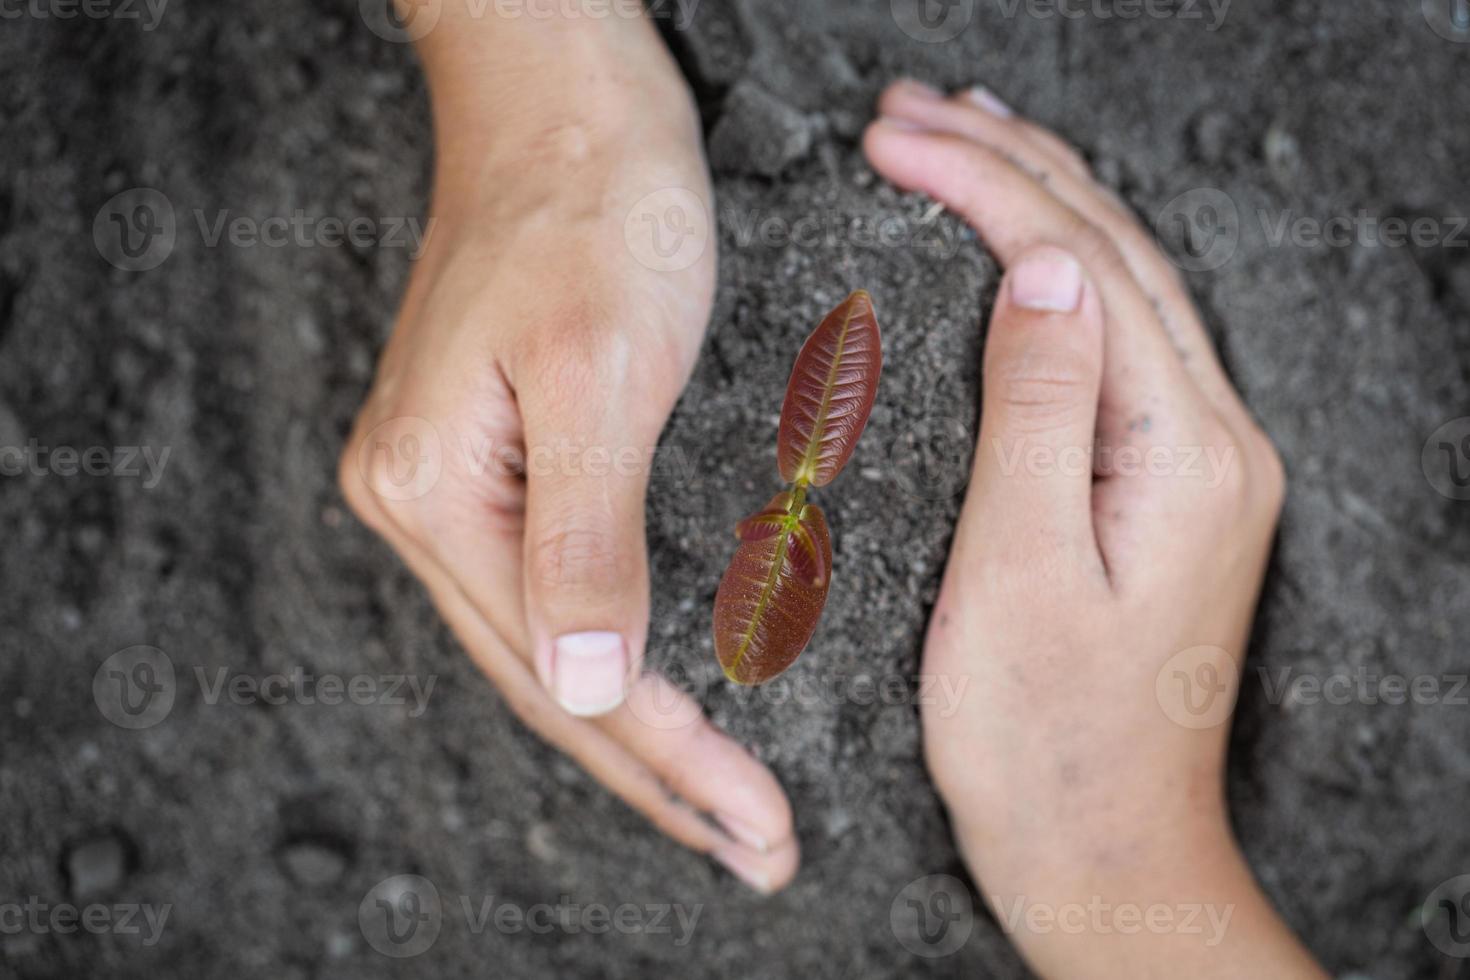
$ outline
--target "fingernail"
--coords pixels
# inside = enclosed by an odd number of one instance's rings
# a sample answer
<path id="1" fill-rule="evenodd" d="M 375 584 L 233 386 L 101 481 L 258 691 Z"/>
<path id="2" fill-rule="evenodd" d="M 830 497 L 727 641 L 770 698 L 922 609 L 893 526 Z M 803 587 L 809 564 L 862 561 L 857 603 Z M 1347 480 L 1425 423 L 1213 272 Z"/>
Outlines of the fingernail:
<path id="1" fill-rule="evenodd" d="M 767 895 L 772 891 L 771 883 L 768 875 L 760 866 L 758 857 L 747 850 L 733 846 L 719 846 L 710 854 L 735 876 L 760 894 Z"/>
<path id="2" fill-rule="evenodd" d="M 934 100 L 940 100 L 944 98 L 944 93 L 938 89 L 923 82 L 910 78 L 899 79 L 898 84 L 918 96 Z"/>
<path id="3" fill-rule="evenodd" d="M 1083 281 L 1081 268 L 1074 258 L 1058 250 L 1049 249 L 1043 252 L 1025 255 L 1011 271 L 1010 287 L 1012 300 L 1017 306 L 1031 310 L 1066 313 L 1076 309 L 1080 301 Z"/>
<path id="4" fill-rule="evenodd" d="M 769 849 L 769 842 L 752 825 L 739 818 L 724 812 L 716 811 L 714 815 L 719 824 L 735 839 L 761 853 L 766 853 Z"/>
<path id="5" fill-rule="evenodd" d="M 904 131 L 923 131 L 926 127 L 909 120 L 890 116 L 884 116 L 879 119 L 879 123 Z"/>
<path id="6" fill-rule="evenodd" d="M 601 715 L 623 702 L 629 661 L 626 645 L 618 632 L 590 631 L 563 635 L 555 640 L 552 669 L 552 692 L 557 701 L 571 714 L 582 716 Z"/>
<path id="7" fill-rule="evenodd" d="M 966 93 L 968 100 L 988 112 L 1002 118 L 1011 117 L 1014 113 L 1010 106 L 1003 101 L 985 86 L 975 86 Z"/>

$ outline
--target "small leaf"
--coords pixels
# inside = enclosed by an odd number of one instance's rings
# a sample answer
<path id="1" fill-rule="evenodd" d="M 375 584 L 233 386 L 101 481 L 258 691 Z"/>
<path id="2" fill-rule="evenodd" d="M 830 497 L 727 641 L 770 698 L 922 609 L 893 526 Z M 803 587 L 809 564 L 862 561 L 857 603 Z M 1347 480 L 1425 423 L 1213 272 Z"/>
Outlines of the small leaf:
<path id="1" fill-rule="evenodd" d="M 778 462 L 783 480 L 823 487 L 845 466 L 866 424 L 875 399 L 881 368 L 881 346 L 878 326 L 870 295 L 863 289 L 853 293 L 824 319 L 806 342 L 796 360 L 787 388 L 779 429 Z"/>
<path id="2" fill-rule="evenodd" d="M 728 678 L 739 684 L 765 683 L 786 670 L 807 645 L 821 616 L 830 585 L 831 549 L 830 533 L 821 508 L 808 504 L 803 510 L 800 531 L 811 542 L 821 573 L 819 580 L 801 573 L 791 555 L 794 532 L 741 542 L 721 582 L 715 601 L 714 638 L 717 656 Z"/>
<path id="3" fill-rule="evenodd" d="M 783 491 L 774 498 L 764 509 L 740 521 L 736 527 L 736 537 L 743 541 L 761 540 L 778 534 L 785 528 L 791 500 L 791 492 Z"/>
<path id="4" fill-rule="evenodd" d="M 815 586 L 824 584 L 826 576 L 826 562 L 815 536 L 806 523 L 799 523 L 789 532 L 788 548 L 786 558 L 790 565 L 793 573 L 805 584 Z M 807 505 L 803 512 L 803 522 L 813 520 L 807 513 L 815 505 Z"/>

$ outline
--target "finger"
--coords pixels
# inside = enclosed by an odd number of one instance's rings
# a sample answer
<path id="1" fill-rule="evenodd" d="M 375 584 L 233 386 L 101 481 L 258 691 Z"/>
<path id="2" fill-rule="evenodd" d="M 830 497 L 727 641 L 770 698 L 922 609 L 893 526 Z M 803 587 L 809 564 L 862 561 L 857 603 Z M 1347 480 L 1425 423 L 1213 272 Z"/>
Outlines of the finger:
<path id="1" fill-rule="evenodd" d="M 1051 541 L 1069 549 L 1096 552 L 1091 516 L 1093 476 L 1092 453 L 1103 367 L 1103 312 L 1098 292 L 1075 257 L 1057 246 L 1035 246 L 1016 256 L 1001 286 L 986 341 L 980 445 L 976 458 L 974 486 L 983 513 L 1004 516 L 1002 521 L 986 521 L 982 533 L 992 540 L 1001 535 L 1018 549 L 1029 550 Z"/>
<path id="2" fill-rule="evenodd" d="M 711 815 L 732 839 L 713 848 L 713 855 L 754 888 L 767 893 L 786 886 L 798 868 L 799 854 L 789 802 L 773 774 L 744 748 L 714 727 L 691 697 L 660 676 L 649 673 L 638 679 L 623 706 L 597 721 L 606 731 L 652 768 L 676 797 Z"/>
<path id="3" fill-rule="evenodd" d="M 1057 149 L 1061 140 L 1044 141 L 1045 131 L 1006 111 L 998 110 L 987 90 L 971 90 L 947 99 L 926 98 L 901 84 L 891 87 L 879 103 L 882 114 L 908 120 L 932 130 L 964 136 L 990 147 L 1038 177 L 1057 198 L 1111 238 L 1141 287 L 1155 305 L 1163 325 L 1196 384 L 1222 413 L 1244 419 L 1249 415 L 1220 364 L 1215 348 L 1177 271 L 1131 213 L 1112 193 L 1098 184 L 1074 152 Z"/>
<path id="4" fill-rule="evenodd" d="M 907 119 L 932 130 L 950 132 L 988 143 L 986 136 L 1003 128 L 1025 141 L 1039 170 L 1061 170 L 1082 178 L 1090 178 L 1091 171 L 1086 161 L 1076 149 L 1049 131 L 1015 115 L 1013 110 L 989 89 L 977 86 L 951 98 L 932 88 L 909 80 L 900 80 L 885 90 L 878 103 L 878 113 L 883 117 Z"/>
<path id="5" fill-rule="evenodd" d="M 612 715 L 590 720 L 573 717 L 556 704 L 520 657 L 436 557 L 380 513 L 367 519 L 425 585 L 438 611 L 513 711 L 533 731 L 576 761 L 592 776 L 652 822 L 661 832 L 696 852 L 710 854 L 743 881 L 765 894 L 783 887 L 792 879 L 800 861 L 787 800 L 769 770 L 706 721 L 696 703 L 660 678 L 649 675 L 636 684 L 629 702 Z M 374 501 L 361 499 L 361 487 L 349 491 L 355 512 L 373 516 Z M 720 823 L 717 828 L 699 810 L 709 810 Z M 674 719 L 676 724 L 659 726 L 656 719 Z M 700 775 L 684 774 L 691 766 L 701 769 Z M 343 487 L 354 483 L 348 474 Z"/>
<path id="6" fill-rule="evenodd" d="M 536 672 L 565 710 L 580 716 L 605 714 L 623 701 L 628 683 L 639 674 L 646 639 L 649 602 L 644 513 L 648 471 L 646 460 L 655 445 L 660 424 L 641 407 L 647 396 L 626 387 L 627 367 L 616 354 L 599 357 L 588 351 L 549 352 L 543 373 L 518 389 L 526 440 L 526 493 L 524 573 L 527 624 Z"/>
<path id="7" fill-rule="evenodd" d="M 865 150 L 878 172 L 902 187 L 924 191 L 961 214 L 971 223 L 1004 266 L 1032 247 L 1053 243 L 1076 256 L 1100 294 L 1104 312 L 1104 360 L 1098 431 L 1102 441 L 1119 444 L 1191 444 L 1198 439 L 1206 406 L 1171 345 L 1151 303 L 1111 239 L 1012 162 L 989 147 L 946 133 L 932 133 L 879 119 L 866 133 Z"/>

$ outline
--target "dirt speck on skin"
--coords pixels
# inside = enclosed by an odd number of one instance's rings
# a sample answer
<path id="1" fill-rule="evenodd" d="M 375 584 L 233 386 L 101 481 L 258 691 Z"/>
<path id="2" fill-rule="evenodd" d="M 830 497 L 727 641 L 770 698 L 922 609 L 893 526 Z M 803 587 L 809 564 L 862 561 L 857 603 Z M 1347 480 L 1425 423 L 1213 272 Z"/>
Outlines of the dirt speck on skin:
<path id="1" fill-rule="evenodd" d="M 1468 410 L 1470 291 L 1463 254 L 1444 247 L 1273 243 L 1281 217 L 1466 215 L 1470 47 L 1436 35 L 1420 6 L 1236 0 L 1216 30 L 1208 20 L 1044 16 L 979 0 L 955 39 L 923 40 L 889 0 L 739 0 L 699 5 L 689 30 L 667 32 L 695 86 L 715 156 L 721 252 L 719 297 L 702 359 L 662 439 L 693 461 L 693 475 L 652 494 L 648 519 L 654 592 L 649 661 L 697 692 L 713 718 L 773 767 L 793 799 L 804 869 L 791 889 L 765 900 L 663 837 L 525 730 L 473 668 L 397 558 L 343 511 L 334 463 L 392 321 L 410 261 L 406 249 L 210 249 L 200 242 L 194 213 L 423 216 L 432 158 L 426 92 L 410 50 L 371 33 L 352 0 L 290 5 L 246 1 L 168 10 L 152 32 L 123 21 L 21 17 L 0 35 L 0 445 L 170 448 L 164 479 L 31 472 L 0 478 L 0 899 L 171 905 L 156 947 L 118 932 L 0 936 L 0 974 L 19 977 L 364 978 L 417 976 L 1022 977 L 1025 969 L 984 911 L 961 949 L 933 960 L 914 955 L 889 924 L 896 898 L 917 878 L 964 874 L 923 764 L 914 704 L 800 697 L 841 677 L 912 678 L 962 494 L 977 420 L 980 349 L 998 268 L 960 221 L 874 178 L 857 143 L 883 83 L 906 74 L 949 88 L 981 82 L 1076 145 L 1149 226 L 1183 195 L 1213 187 L 1238 208 L 1238 244 L 1227 261 L 1187 277 L 1234 380 L 1286 459 L 1292 486 L 1233 733 L 1229 788 L 1237 832 L 1263 886 L 1331 970 L 1389 980 L 1445 974 L 1414 912 L 1441 881 L 1470 871 L 1470 711 L 1450 704 L 1299 703 L 1272 697 L 1262 678 L 1385 675 L 1450 678 L 1470 670 L 1470 505 L 1436 493 L 1420 466 L 1428 434 Z M 885 333 L 880 401 L 849 471 L 819 496 L 834 529 L 834 586 L 821 630 L 784 685 L 750 699 L 720 682 L 709 639 L 710 602 L 732 547 L 728 529 L 775 479 L 773 418 L 796 348 L 821 315 L 858 286 L 871 290 Z M 207 702 L 195 670 L 264 675 L 298 666 L 319 675 L 414 673 L 438 678 L 427 712 Z M 688 944 L 662 933 L 472 930 L 462 909 L 509 903 L 673 904 L 702 909 Z M 102 261 L 90 230 L 107 199 L 136 186 L 162 189 L 175 206 L 180 242 L 161 268 L 125 273 Z M 92 699 L 92 679 L 107 658 L 141 644 L 167 652 L 178 672 L 178 696 L 166 720 L 138 731 L 109 722 Z M 382 956 L 359 927 L 359 903 L 397 874 L 433 881 L 446 912 L 433 946 L 409 960 Z M 755 233 L 769 219 L 820 229 L 799 240 Z"/>

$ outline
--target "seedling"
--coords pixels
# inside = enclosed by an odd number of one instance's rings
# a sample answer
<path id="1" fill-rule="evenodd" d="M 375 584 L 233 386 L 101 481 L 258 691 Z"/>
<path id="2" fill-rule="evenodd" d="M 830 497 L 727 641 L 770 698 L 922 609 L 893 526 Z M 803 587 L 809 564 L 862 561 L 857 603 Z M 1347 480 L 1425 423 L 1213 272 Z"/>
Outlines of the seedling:
<path id="1" fill-rule="evenodd" d="M 778 432 L 778 464 L 781 477 L 790 484 L 761 510 L 738 523 L 735 533 L 740 543 L 720 584 L 715 601 L 714 636 L 717 657 L 727 677 L 738 684 L 759 684 L 775 678 L 792 664 L 812 638 L 828 594 L 832 561 L 830 532 L 821 508 L 807 500 L 808 488 L 828 485 L 848 461 L 864 428 L 875 399 L 881 367 L 880 333 L 869 293 L 859 289 L 828 315 L 802 346 L 788 383 Z"/>

